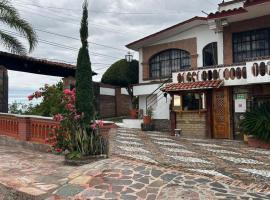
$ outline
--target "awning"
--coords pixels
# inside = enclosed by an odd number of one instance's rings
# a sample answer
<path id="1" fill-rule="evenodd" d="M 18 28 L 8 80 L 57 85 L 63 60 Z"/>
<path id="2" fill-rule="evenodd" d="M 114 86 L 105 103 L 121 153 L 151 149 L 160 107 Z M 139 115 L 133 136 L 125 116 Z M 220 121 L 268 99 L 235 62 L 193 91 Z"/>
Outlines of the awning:
<path id="1" fill-rule="evenodd" d="M 202 81 L 196 82 L 178 83 L 172 83 L 168 84 L 164 87 L 161 90 L 164 92 L 172 92 L 183 91 L 196 90 L 200 90 L 209 89 L 218 88 L 223 85 L 223 81 L 221 80 L 215 80 L 211 81 Z"/>

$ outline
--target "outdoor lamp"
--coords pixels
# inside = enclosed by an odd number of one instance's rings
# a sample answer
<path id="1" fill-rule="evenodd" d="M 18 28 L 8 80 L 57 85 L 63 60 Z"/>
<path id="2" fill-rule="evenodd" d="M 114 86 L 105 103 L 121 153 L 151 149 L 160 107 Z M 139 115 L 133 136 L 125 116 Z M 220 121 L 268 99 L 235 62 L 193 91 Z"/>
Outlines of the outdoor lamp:
<path id="1" fill-rule="evenodd" d="M 131 52 L 128 52 L 126 56 L 125 57 L 126 61 L 129 63 L 131 63 L 133 60 L 133 54 L 132 56 Z"/>

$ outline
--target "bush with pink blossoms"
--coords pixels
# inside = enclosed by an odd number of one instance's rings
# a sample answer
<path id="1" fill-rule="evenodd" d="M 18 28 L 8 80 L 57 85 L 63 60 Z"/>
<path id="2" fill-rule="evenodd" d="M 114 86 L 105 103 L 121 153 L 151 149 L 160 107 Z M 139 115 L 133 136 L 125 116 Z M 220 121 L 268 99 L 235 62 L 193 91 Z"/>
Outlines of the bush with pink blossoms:
<path id="1" fill-rule="evenodd" d="M 63 97 L 62 101 L 65 108 L 63 112 L 55 115 L 54 118 L 55 121 L 60 122 L 60 127 L 57 131 L 56 144 L 52 148 L 52 152 L 59 152 L 59 147 L 62 151 L 60 153 L 67 151 L 72 155 L 76 154 L 77 156 L 76 158 L 85 156 L 94 155 L 106 154 L 108 150 L 107 140 L 100 135 L 99 131 L 103 126 L 103 120 L 93 120 L 91 124 L 85 124 L 83 119 L 84 117 L 84 113 L 78 112 L 75 107 L 76 95 L 76 89 L 70 90 L 65 89 L 63 93 Z"/>

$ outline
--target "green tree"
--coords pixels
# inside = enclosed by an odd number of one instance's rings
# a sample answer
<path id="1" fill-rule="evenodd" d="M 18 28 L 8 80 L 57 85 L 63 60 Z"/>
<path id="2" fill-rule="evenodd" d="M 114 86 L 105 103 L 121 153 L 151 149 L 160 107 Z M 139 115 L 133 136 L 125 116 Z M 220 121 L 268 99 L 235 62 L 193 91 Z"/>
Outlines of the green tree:
<path id="1" fill-rule="evenodd" d="M 16 9 L 6 0 L 0 0 L 0 22 L 17 31 L 27 39 L 29 44 L 29 52 L 32 52 L 34 48 L 37 44 L 37 35 L 28 22 L 21 18 Z M 16 38 L 11 34 L 8 32 L 0 29 L 0 41 L 2 44 L 4 46 L 13 53 L 18 54 L 24 55 L 27 54 L 27 51 L 23 44 Z"/>
<path id="2" fill-rule="evenodd" d="M 95 109 L 94 108 L 94 97 L 93 90 L 92 73 L 91 64 L 89 55 L 88 46 L 88 40 L 87 42 L 88 36 L 88 3 L 86 0 L 83 4 L 83 16 L 81 22 L 80 36 L 81 38 L 82 47 L 80 48 L 77 60 L 76 79 L 76 108 L 78 112 L 84 113 L 84 122 L 90 124 L 91 120 L 93 120 L 94 116 Z"/>
<path id="3" fill-rule="evenodd" d="M 104 74 L 101 81 L 102 83 L 109 84 L 126 88 L 133 102 L 134 99 L 132 87 L 132 84 L 138 84 L 139 80 L 138 74 L 139 68 L 139 64 L 137 60 L 133 60 L 130 64 L 125 59 L 121 59 L 113 64 L 111 66 Z"/>

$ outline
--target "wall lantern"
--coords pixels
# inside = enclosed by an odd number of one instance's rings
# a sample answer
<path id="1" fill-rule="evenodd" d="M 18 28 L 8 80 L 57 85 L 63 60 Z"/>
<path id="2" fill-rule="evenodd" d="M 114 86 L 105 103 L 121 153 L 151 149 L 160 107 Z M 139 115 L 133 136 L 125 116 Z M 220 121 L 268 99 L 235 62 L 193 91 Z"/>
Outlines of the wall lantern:
<path id="1" fill-rule="evenodd" d="M 128 63 L 131 63 L 133 60 L 133 54 L 132 56 L 131 52 L 128 52 L 126 56 L 125 54 L 125 58 Z"/>

